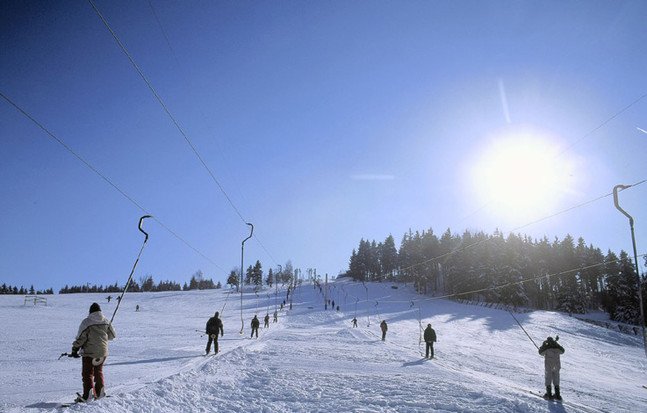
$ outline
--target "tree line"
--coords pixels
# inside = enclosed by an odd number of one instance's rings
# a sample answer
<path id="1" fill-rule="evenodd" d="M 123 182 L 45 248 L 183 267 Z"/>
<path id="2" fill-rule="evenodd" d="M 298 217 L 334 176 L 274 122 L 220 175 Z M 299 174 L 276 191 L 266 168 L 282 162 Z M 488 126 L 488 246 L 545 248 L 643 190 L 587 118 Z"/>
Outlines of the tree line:
<path id="1" fill-rule="evenodd" d="M 128 287 L 128 292 L 148 292 L 181 291 L 215 289 L 223 288 L 220 282 L 214 283 L 211 278 L 205 278 L 203 272 L 198 269 L 192 276 L 189 282 L 182 285 L 174 281 L 165 281 L 155 282 L 152 275 L 147 275 L 140 278 L 139 282 L 132 280 Z M 78 293 L 117 293 L 122 292 L 124 287 L 116 284 L 106 286 L 100 285 L 88 285 L 90 284 L 71 286 L 66 285 L 59 290 L 59 294 Z"/>
<path id="2" fill-rule="evenodd" d="M 261 262 L 258 259 L 255 264 L 247 267 L 243 281 L 245 285 L 250 285 L 261 286 L 264 284 L 270 287 L 277 283 L 284 284 L 290 283 L 297 277 L 300 272 L 300 269 L 294 269 L 291 261 L 289 259 L 285 265 L 279 265 L 279 268 L 275 269 L 269 268 L 266 274 L 263 271 Z M 236 267 L 231 270 L 227 280 L 227 284 L 238 287 L 240 276 L 240 268 Z"/>
<path id="3" fill-rule="evenodd" d="M 389 281 L 412 282 L 419 294 L 452 295 L 458 298 L 496 302 L 510 305 L 578 313 L 601 309 L 609 313 L 611 320 L 636 324 L 640 321 L 638 293 L 639 284 L 632 258 L 623 250 L 619 255 L 609 250 L 605 254 L 597 247 L 586 244 L 581 236 L 576 242 L 571 235 L 551 241 L 546 237 L 536 240 L 525 235 L 511 234 L 506 237 L 496 230 L 494 234 L 467 231 L 459 235 L 447 230 L 439 237 L 430 230 L 404 233 L 398 249 L 391 234 L 382 242 L 360 240 L 359 247 L 351 252 L 347 276 L 359 281 Z M 643 302 L 647 300 L 647 283 L 642 276 Z"/>
<path id="4" fill-rule="evenodd" d="M 55 294 L 52 288 L 47 289 L 43 290 L 36 290 L 33 285 L 28 289 L 23 286 L 18 287 L 9 285 L 3 283 L 0 289 L 0 294 L 7 294 L 26 295 L 28 294 L 33 295 L 38 294 L 42 295 L 51 294 Z"/>

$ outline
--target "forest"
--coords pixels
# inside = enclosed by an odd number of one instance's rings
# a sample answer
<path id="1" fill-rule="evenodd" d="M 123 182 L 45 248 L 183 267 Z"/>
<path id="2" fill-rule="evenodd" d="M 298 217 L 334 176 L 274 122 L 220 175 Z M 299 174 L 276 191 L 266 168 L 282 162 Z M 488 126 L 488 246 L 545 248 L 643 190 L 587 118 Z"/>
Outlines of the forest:
<path id="1" fill-rule="evenodd" d="M 604 254 L 600 248 L 588 244 L 580 237 L 577 241 L 570 235 L 550 241 L 547 237 L 536 240 L 525 235 L 513 234 L 506 236 L 496 230 L 493 234 L 466 231 L 459 235 L 447 229 L 439 238 L 431 229 L 405 233 L 398 249 L 391 234 L 382 242 L 360 240 L 358 248 L 352 251 L 347 276 L 359 281 L 383 281 L 412 282 L 419 293 L 452 298 L 493 302 L 516 306 L 583 314 L 595 310 L 605 310 L 614 321 L 636 324 L 640 322 L 639 283 L 632 258 L 624 251 L 617 254 L 609 250 Z M 647 295 L 645 278 L 641 277 L 644 303 Z"/>

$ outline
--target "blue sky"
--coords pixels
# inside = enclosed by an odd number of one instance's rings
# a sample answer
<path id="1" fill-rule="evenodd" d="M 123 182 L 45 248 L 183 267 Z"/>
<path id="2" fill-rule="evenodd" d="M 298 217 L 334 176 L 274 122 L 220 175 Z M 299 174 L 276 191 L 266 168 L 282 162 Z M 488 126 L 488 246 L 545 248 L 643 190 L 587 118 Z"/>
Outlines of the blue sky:
<path id="1" fill-rule="evenodd" d="M 647 97 L 647 59 L 646 4 L 640 1 L 582 2 L 467 1 L 463 2 L 183 2 L 143 1 L 96 1 L 98 7 L 173 114 L 246 221 L 254 223 L 258 239 L 246 243 L 245 266 L 259 259 L 266 269 L 292 260 L 294 267 L 334 275 L 347 268 L 349 256 L 361 238 L 381 240 L 393 233 L 397 244 L 408 229 L 507 231 L 610 192 L 614 185 L 646 180 L 647 133 Z M 185 282 L 198 268 L 215 280 L 224 280 L 231 269 L 240 265 L 240 244 L 249 232 L 87 2 L 5 1 L 0 7 L 0 90 L 151 213 L 211 260 L 206 260 L 153 221 L 145 223 L 151 237 L 135 275 Z M 4 100 L 0 98 L 0 282 L 58 288 L 65 284 L 124 282 L 143 239 L 135 227 L 142 212 Z M 607 198 L 519 230 L 534 237 L 580 236 L 604 250 L 632 250 L 628 223 Z M 518 175 L 519 163 L 555 181 L 538 193 L 534 207 L 510 205 L 505 198 L 528 197 L 527 184 L 495 182 L 498 192 L 482 179 L 493 158 L 509 177 Z M 622 204 L 635 218 L 639 255 L 647 247 L 647 183 L 621 193 Z M 513 162 L 497 157 L 498 149 L 524 145 L 528 136 L 547 147 L 547 163 Z"/>

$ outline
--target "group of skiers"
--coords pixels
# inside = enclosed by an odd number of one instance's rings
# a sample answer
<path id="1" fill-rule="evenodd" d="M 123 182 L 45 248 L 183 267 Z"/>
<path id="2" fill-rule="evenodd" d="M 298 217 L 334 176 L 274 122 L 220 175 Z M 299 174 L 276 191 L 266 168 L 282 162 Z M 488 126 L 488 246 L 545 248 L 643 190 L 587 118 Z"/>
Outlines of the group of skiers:
<path id="1" fill-rule="evenodd" d="M 110 321 L 104 317 L 98 303 L 92 303 L 89 310 L 89 314 L 81 323 L 72 346 L 70 357 L 82 358 L 82 371 L 83 393 L 77 393 L 76 402 L 87 402 L 93 398 L 98 399 L 105 396 L 103 366 L 108 354 L 108 342 L 116 338 L 116 333 Z M 562 400 L 560 392 L 560 355 L 564 353 L 564 348 L 558 343 L 559 337 L 554 338 L 548 337 L 538 350 L 540 355 L 545 358 L 545 380 L 546 392 L 542 397 L 553 400 Z M 218 337 L 224 335 L 223 324 L 218 311 L 207 321 L 205 331 L 208 337 L 205 353 L 209 355 L 212 343 L 214 347 L 214 354 L 219 352 Z M 434 359 L 434 344 L 437 340 L 436 332 L 428 323 L 423 335 L 426 345 L 425 358 Z M 258 336 L 258 330 L 261 322 L 255 314 L 251 322 L 251 337 Z M 380 324 L 382 335 L 382 341 L 385 341 L 388 328 L 387 320 L 382 320 Z M 264 319 L 264 328 L 269 327 L 269 312 Z M 353 329 L 357 327 L 357 320 L 355 316 L 352 320 Z M 274 311 L 274 322 L 277 322 L 277 312 Z"/>

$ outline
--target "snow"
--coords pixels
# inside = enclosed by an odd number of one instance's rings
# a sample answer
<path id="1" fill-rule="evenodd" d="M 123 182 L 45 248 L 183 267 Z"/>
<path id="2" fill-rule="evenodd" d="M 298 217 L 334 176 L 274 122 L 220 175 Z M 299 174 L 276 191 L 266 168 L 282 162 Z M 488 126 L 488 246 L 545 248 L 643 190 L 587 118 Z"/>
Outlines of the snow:
<path id="1" fill-rule="evenodd" d="M 240 296 L 223 290 L 127 294 L 113 323 L 119 337 L 110 344 L 110 354 L 104 369 L 108 398 L 67 408 L 71 411 L 109 412 L 422 412 L 639 412 L 647 410 L 646 370 L 647 362 L 640 338 L 599 327 L 562 313 L 539 311 L 514 314 L 538 345 L 548 336 L 558 334 L 566 352 L 562 357 L 561 385 L 564 404 L 546 401 L 537 396 L 544 391 L 543 360 L 509 312 L 420 296 L 404 285 L 394 290 L 389 283 L 364 285 L 340 279 L 330 285 L 331 295 L 342 311 L 324 310 L 323 297 L 313 286 L 304 284 L 295 291 L 293 309 L 280 311 L 279 322 L 260 329 L 259 339 L 249 339 L 251 317 L 273 311 L 276 300 L 273 289 L 256 294 L 246 291 L 243 301 L 244 333 L 241 337 Z M 23 305 L 23 296 L 0 296 L 0 321 L 3 352 L 0 361 L 0 409 L 4 412 L 58 411 L 59 403 L 70 402 L 81 388 L 80 360 L 57 356 L 69 351 L 78 327 L 92 302 L 98 302 L 109 319 L 117 302 L 106 303 L 106 294 L 49 295 L 47 305 Z M 222 313 L 225 332 L 219 355 L 203 357 L 206 339 L 202 334 L 206 321 L 216 310 Z M 434 361 L 421 358 L 419 314 L 424 327 L 430 322 L 438 334 Z M 390 324 L 385 342 L 380 339 L 379 321 L 384 318 Z M 359 328 L 351 328 L 351 319 L 357 313 Z M 279 291 L 278 302 L 285 298 L 285 289 Z"/>

